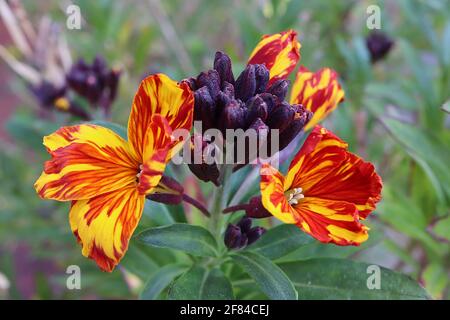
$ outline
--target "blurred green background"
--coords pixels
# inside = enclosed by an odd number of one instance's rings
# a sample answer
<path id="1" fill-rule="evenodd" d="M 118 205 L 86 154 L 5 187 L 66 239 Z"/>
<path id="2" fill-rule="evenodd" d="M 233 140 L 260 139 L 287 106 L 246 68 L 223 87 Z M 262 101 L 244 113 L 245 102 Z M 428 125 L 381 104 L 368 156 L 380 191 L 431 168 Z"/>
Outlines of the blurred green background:
<path id="1" fill-rule="evenodd" d="M 60 35 L 65 38 L 74 61 L 80 57 L 89 62 L 97 55 L 105 56 L 109 66 L 122 69 L 118 97 L 112 107 L 112 121 L 126 125 L 133 95 L 141 79 L 152 72 L 163 72 L 179 80 L 211 68 L 215 50 L 223 50 L 233 58 L 235 74 L 239 73 L 261 35 L 291 29 L 297 30 L 302 47 L 300 63 L 313 70 L 326 66 L 338 70 L 347 98 L 324 124 L 349 143 L 351 150 L 375 164 L 384 181 L 383 200 L 367 222 L 371 229 L 370 240 L 358 248 L 313 244 L 303 247 L 284 259 L 304 259 L 312 257 L 344 257 L 385 266 L 407 274 L 416 279 L 437 299 L 450 299 L 450 149 L 450 2 L 443 0 L 328 1 L 274 0 L 225 1 L 187 0 L 83 1 L 72 1 L 81 8 L 82 24 L 80 31 L 66 29 L 66 3 L 62 1 L 23 1 L 23 5 L 33 26 L 39 26 L 44 21 L 53 21 Z M 178 253 L 165 250 L 142 248 L 132 244 L 120 268 L 110 274 L 103 273 L 90 261 L 82 257 L 68 224 L 68 204 L 40 200 L 32 187 L 48 156 L 41 142 L 43 136 L 64 125 L 79 121 L 55 110 L 43 112 L 23 81 L 2 60 L 0 72 L 3 82 L 0 100 L 1 117 L 0 148 L 0 298 L 50 299 L 55 298 L 135 298 L 143 282 L 162 265 L 179 258 Z M 396 43 L 384 59 L 372 65 L 365 40 L 371 31 L 366 26 L 368 6 L 375 4 L 381 8 L 381 30 Z M 159 204 L 147 206 L 140 227 L 170 223 L 179 219 Z M 74 263 L 82 268 L 82 290 L 66 290 L 66 267 Z M 2 46 L 18 59 L 22 58 L 4 26 L 0 25 Z M 197 183 L 188 177 L 185 184 L 190 193 L 196 193 Z M 178 175 L 186 175 L 186 170 L 178 168 Z M 206 194 L 210 186 L 202 184 Z"/>

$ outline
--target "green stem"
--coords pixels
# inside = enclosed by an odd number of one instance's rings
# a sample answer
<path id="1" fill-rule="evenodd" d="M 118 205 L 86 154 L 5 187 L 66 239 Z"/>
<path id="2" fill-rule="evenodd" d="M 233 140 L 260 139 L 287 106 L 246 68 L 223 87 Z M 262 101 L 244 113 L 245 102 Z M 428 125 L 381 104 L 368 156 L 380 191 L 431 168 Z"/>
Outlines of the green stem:
<path id="1" fill-rule="evenodd" d="M 222 231 L 223 217 L 222 210 L 226 207 L 229 195 L 230 189 L 229 177 L 232 172 L 232 168 L 225 165 L 223 169 L 223 179 L 222 183 L 219 187 L 214 189 L 213 194 L 210 210 L 209 210 L 211 215 L 209 221 L 209 228 L 212 233 L 216 238 L 219 243 Z"/>

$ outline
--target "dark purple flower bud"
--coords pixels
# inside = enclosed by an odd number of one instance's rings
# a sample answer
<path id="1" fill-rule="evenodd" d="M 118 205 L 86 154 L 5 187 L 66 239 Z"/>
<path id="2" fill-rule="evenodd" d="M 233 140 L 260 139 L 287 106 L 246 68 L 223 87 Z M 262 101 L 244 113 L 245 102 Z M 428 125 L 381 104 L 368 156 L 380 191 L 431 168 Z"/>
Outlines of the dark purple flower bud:
<path id="1" fill-rule="evenodd" d="M 174 205 L 180 204 L 183 200 L 183 199 L 182 195 L 174 194 L 170 194 L 152 193 L 154 194 L 147 195 L 146 198 L 153 201 L 165 204 Z"/>
<path id="2" fill-rule="evenodd" d="M 245 248 L 248 244 L 248 238 L 247 234 L 243 233 L 240 238 L 239 244 L 238 245 L 238 249 L 240 249 Z"/>
<path id="3" fill-rule="evenodd" d="M 255 68 L 256 89 L 255 92 L 256 94 L 261 93 L 266 91 L 266 88 L 269 81 L 269 76 L 270 74 L 268 69 L 262 64 L 257 64 L 256 63 Z"/>
<path id="4" fill-rule="evenodd" d="M 121 71 L 116 69 L 112 69 L 105 80 L 107 88 L 108 86 L 109 88 L 109 96 L 108 98 L 110 102 L 114 101 L 117 95 L 117 90 L 121 73 Z"/>
<path id="5" fill-rule="evenodd" d="M 224 242 L 227 248 L 232 249 L 236 249 L 240 248 L 242 237 L 241 229 L 237 226 L 232 224 L 229 224 L 225 232 L 224 238 Z"/>
<path id="6" fill-rule="evenodd" d="M 262 227 L 258 226 L 255 227 L 251 229 L 247 232 L 246 233 L 248 240 L 248 245 L 250 245 L 259 239 L 266 231 L 266 229 Z"/>
<path id="7" fill-rule="evenodd" d="M 203 181 L 207 182 L 211 181 L 218 187 L 221 183 L 220 176 L 220 172 L 217 163 L 206 163 L 204 156 L 205 149 L 209 148 L 214 147 L 214 144 L 209 142 L 205 141 L 201 135 L 197 134 L 191 137 L 191 162 L 188 166 L 192 173 L 198 178 Z M 214 154 L 211 151 L 211 155 L 213 158 Z M 200 144 L 200 146 L 196 146 L 196 144 Z"/>
<path id="8" fill-rule="evenodd" d="M 287 102 L 284 101 L 275 107 L 269 115 L 266 122 L 268 126 L 272 129 L 279 129 L 281 133 L 285 128 L 289 126 L 293 119 L 294 119 L 295 111 Z"/>
<path id="9" fill-rule="evenodd" d="M 181 81 L 184 82 L 188 84 L 189 88 L 193 91 L 197 90 L 198 88 L 197 89 L 196 79 L 192 77 L 190 77 Z"/>
<path id="10" fill-rule="evenodd" d="M 224 94 L 231 99 L 233 99 L 235 94 L 234 87 L 231 83 L 225 81 L 224 83 L 223 81 L 222 90 L 223 94 Z"/>
<path id="11" fill-rule="evenodd" d="M 84 120 L 90 120 L 91 118 L 91 116 L 80 106 L 74 102 L 72 101 L 70 101 L 70 106 L 68 110 L 67 111 L 71 114 L 80 118 Z"/>
<path id="12" fill-rule="evenodd" d="M 245 109 L 241 107 L 241 105 L 235 100 L 231 100 L 225 107 L 222 113 L 222 117 L 221 117 L 220 121 L 222 125 L 222 130 L 224 134 L 226 129 L 232 129 L 243 128 L 245 124 Z"/>
<path id="13" fill-rule="evenodd" d="M 312 117 L 313 113 L 307 110 L 301 105 L 294 105 L 292 106 L 295 110 L 294 120 L 280 133 L 279 149 L 282 150 L 289 145 L 290 142 L 299 134 L 303 132 L 303 128 L 309 121 Z"/>
<path id="14" fill-rule="evenodd" d="M 280 79 L 280 80 L 275 81 L 269 89 L 268 92 L 278 97 L 279 101 L 284 101 L 288 91 L 289 85 L 290 82 L 288 80 L 284 80 Z"/>
<path id="15" fill-rule="evenodd" d="M 375 31 L 370 33 L 366 40 L 366 45 L 370 55 L 372 63 L 376 63 L 378 61 L 383 59 L 387 55 L 394 45 L 394 41 L 386 34 L 379 31 Z"/>
<path id="16" fill-rule="evenodd" d="M 255 69 L 255 65 L 248 65 L 245 69 L 240 75 L 236 81 L 235 86 L 235 97 L 245 102 L 250 98 L 255 95 L 256 86 Z"/>
<path id="17" fill-rule="evenodd" d="M 215 70 L 208 70 L 210 71 L 200 73 L 200 74 L 197 78 L 197 86 L 200 88 L 204 86 L 206 86 L 207 87 L 212 98 L 213 98 L 214 101 L 219 93 L 221 87 L 220 84 L 220 78 L 218 72 Z"/>
<path id="18" fill-rule="evenodd" d="M 201 87 L 201 88 L 194 92 L 194 119 L 198 121 L 202 121 L 202 126 L 204 130 L 214 127 L 215 117 L 215 108 L 216 106 L 214 101 L 210 94 L 210 92 L 206 86 Z"/>
<path id="19" fill-rule="evenodd" d="M 270 93 L 264 92 L 266 93 L 263 93 L 259 94 L 259 97 L 265 102 L 267 106 L 267 110 L 269 114 L 270 114 L 273 109 L 278 103 L 278 98 Z"/>
<path id="20" fill-rule="evenodd" d="M 249 204 L 246 209 L 246 214 L 248 217 L 255 218 L 265 218 L 273 216 L 270 212 L 265 209 L 263 205 L 261 200 L 261 196 L 256 196 L 252 198 L 251 198 L 249 202 Z"/>
<path id="21" fill-rule="evenodd" d="M 234 76 L 232 70 L 232 65 L 231 60 L 228 55 L 222 52 L 218 51 L 215 55 L 214 64 L 213 68 L 218 72 L 221 81 L 221 85 L 223 89 L 224 82 L 229 82 L 227 83 L 233 84 L 235 83 Z"/>
<path id="22" fill-rule="evenodd" d="M 244 216 L 237 224 L 238 227 L 240 227 L 242 233 L 246 233 L 250 230 L 252 226 L 252 222 L 251 218 Z"/>
<path id="23" fill-rule="evenodd" d="M 267 118 L 268 114 L 267 105 L 261 97 L 257 95 L 252 98 L 247 102 L 247 106 L 248 110 L 246 122 L 248 125 L 252 124 L 255 119 L 260 118 L 264 122 Z"/>

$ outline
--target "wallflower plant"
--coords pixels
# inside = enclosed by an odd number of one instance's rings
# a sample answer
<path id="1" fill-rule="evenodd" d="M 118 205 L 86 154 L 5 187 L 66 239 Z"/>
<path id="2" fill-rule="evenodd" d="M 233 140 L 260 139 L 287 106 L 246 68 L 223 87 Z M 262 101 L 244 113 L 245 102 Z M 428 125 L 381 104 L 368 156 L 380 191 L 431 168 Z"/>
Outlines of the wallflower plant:
<path id="1" fill-rule="evenodd" d="M 142 298 L 203 299 L 226 299 L 256 297 L 266 297 L 274 299 L 300 299 L 304 291 L 318 290 L 301 284 L 298 280 L 327 281 L 327 275 L 310 279 L 303 268 L 278 260 L 304 245 L 315 241 L 343 246 L 359 245 L 369 239 L 369 228 L 363 223 L 375 209 L 381 198 L 382 182 L 373 165 L 347 150 L 348 144 L 320 124 L 345 98 L 335 70 L 324 68 L 312 73 L 303 65 L 298 68 L 288 101 L 289 76 L 300 61 L 300 44 L 295 31 L 288 31 L 264 36 L 250 55 L 246 67 L 238 77 L 234 77 L 230 56 L 217 51 L 212 69 L 178 82 L 163 74 L 151 75 L 142 81 L 134 98 L 128 122 L 127 139 L 110 129 L 91 122 L 62 128 L 44 138 L 44 144 L 52 158 L 44 163 L 44 171 L 34 185 L 41 198 L 70 202 L 69 220 L 71 229 L 82 248 L 82 254 L 96 262 L 100 269 L 110 272 L 118 266 L 126 253 L 147 201 L 161 202 L 170 207 L 183 201 L 194 205 L 203 215 L 194 223 L 180 223 L 148 228 L 137 235 L 135 239 L 147 245 L 186 253 L 191 258 L 176 265 L 165 265 L 155 274 L 149 274 L 142 292 Z M 180 180 L 182 176 L 179 170 L 165 170 L 174 154 L 183 148 L 183 152 L 195 149 L 196 135 L 200 137 L 200 151 L 217 142 L 204 135 L 209 128 L 223 132 L 236 129 L 275 132 L 279 135 L 278 150 L 271 150 L 269 157 L 282 153 L 292 160 L 285 175 L 255 154 L 256 162 L 247 154 L 245 164 L 208 163 L 201 157 L 199 163 L 189 163 L 189 170 L 211 190 L 207 204 L 188 195 Z M 255 194 L 237 196 L 247 202 L 231 203 L 244 179 L 250 179 L 250 170 L 260 170 L 259 191 Z M 203 129 L 187 139 L 178 138 L 177 130 L 192 131 L 193 121 L 201 121 Z M 361 275 L 351 275 L 360 280 L 358 290 L 366 290 L 365 269 L 360 264 Z M 404 290 L 415 290 L 416 283 L 407 282 Z M 399 278 L 403 277 L 383 269 L 383 274 Z M 323 260 L 322 264 L 332 270 L 331 260 Z M 162 286 L 156 280 L 164 275 L 166 285 Z M 302 146 L 298 146 L 302 137 L 306 137 Z M 228 143 L 225 153 L 232 148 Z"/>

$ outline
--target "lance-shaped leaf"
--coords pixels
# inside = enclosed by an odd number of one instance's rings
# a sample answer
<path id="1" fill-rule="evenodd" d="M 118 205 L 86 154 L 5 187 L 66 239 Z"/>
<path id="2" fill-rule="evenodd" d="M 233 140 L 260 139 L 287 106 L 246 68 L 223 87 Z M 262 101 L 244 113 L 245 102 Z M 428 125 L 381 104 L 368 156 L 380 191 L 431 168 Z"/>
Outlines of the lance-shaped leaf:
<path id="1" fill-rule="evenodd" d="M 137 237 L 138 240 L 145 244 L 157 247 L 168 248 L 180 250 L 196 256 L 208 256 L 215 257 L 217 254 L 217 244 L 213 236 L 205 229 L 201 227 L 187 224 L 173 224 L 167 226 L 152 228 L 146 230 L 140 233 Z"/>
<path id="2" fill-rule="evenodd" d="M 282 224 L 269 230 L 260 237 L 255 243 L 248 247 L 249 250 L 262 255 L 272 260 L 280 258 L 286 255 L 304 245 L 314 242 L 314 239 L 302 231 L 294 225 L 286 224 Z"/>
<path id="3" fill-rule="evenodd" d="M 297 300 L 297 292 L 294 286 L 290 280 L 282 270 L 268 259 L 262 256 L 252 252 L 244 252 L 246 251 L 234 254 L 231 256 L 234 262 L 245 270 L 258 285 L 261 290 L 272 300 Z"/>
<path id="4" fill-rule="evenodd" d="M 309 299 L 428 299 L 429 297 L 426 291 L 415 281 L 407 276 L 379 266 L 349 260 L 332 258 L 321 258 L 315 259 L 285 263 L 279 265 L 282 270 L 289 276 L 298 291 L 300 300 Z"/>
<path id="5" fill-rule="evenodd" d="M 171 264 L 163 267 L 156 272 L 147 282 L 145 286 L 140 295 L 140 299 L 147 300 L 156 300 L 163 290 L 178 276 L 186 270 L 186 266 L 181 264 Z"/>
<path id="6" fill-rule="evenodd" d="M 231 284 L 220 269 L 216 268 L 209 270 L 204 267 L 195 265 L 180 277 L 174 281 L 169 290 L 168 298 L 174 300 L 229 300 L 234 299 Z"/>

